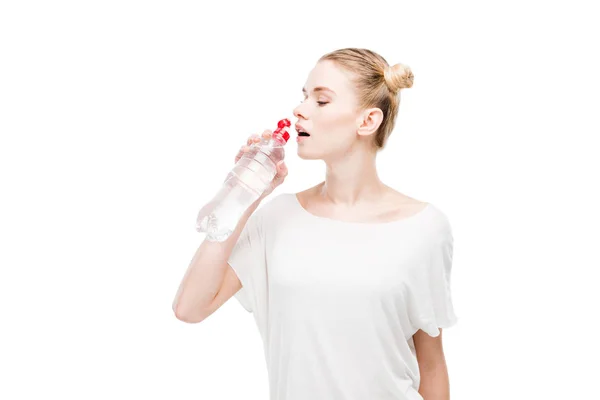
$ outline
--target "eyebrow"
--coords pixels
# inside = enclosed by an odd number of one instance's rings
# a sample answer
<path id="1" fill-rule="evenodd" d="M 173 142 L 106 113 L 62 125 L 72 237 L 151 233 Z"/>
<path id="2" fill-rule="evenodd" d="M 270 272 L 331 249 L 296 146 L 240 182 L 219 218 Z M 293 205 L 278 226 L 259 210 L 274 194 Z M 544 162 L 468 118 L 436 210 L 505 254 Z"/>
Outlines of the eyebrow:
<path id="1" fill-rule="evenodd" d="M 328 91 L 335 95 L 336 93 L 332 90 L 326 87 L 322 86 L 318 86 L 313 89 L 313 93 L 314 92 Z M 307 93 L 306 88 L 302 88 L 302 92 L 305 94 Z"/>

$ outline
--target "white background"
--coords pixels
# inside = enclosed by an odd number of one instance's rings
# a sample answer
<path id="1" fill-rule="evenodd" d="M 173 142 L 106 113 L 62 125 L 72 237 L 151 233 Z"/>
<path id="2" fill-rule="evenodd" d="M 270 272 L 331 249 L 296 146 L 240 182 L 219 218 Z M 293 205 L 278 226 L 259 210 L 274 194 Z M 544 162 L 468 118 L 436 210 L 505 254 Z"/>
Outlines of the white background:
<path id="1" fill-rule="evenodd" d="M 181 278 L 203 237 L 193 229 L 198 209 L 215 194 L 247 136 L 273 127 L 302 100 L 301 88 L 318 57 L 341 47 L 365 47 L 377 51 L 391 63 L 409 64 L 415 75 L 414 87 L 403 91 L 398 122 L 386 148 L 377 159 L 382 180 L 409 196 L 434 203 L 449 216 L 456 241 L 452 281 L 458 324 L 443 333 L 453 399 L 551 399 L 598 398 L 598 304 L 599 236 L 598 153 L 599 74 L 597 18 L 583 2 L 520 1 L 386 2 L 372 0 L 358 3 L 315 1 L 280 2 L 54 1 L 3 1 L 0 6 L 0 88 L 1 264 L 0 399 L 267 399 L 268 385 L 260 338 L 251 315 L 232 299 L 200 325 L 177 321 L 170 307 Z M 324 178 L 323 162 L 299 160 L 293 136 L 287 147 L 288 180 L 274 193 L 301 191 Z"/>

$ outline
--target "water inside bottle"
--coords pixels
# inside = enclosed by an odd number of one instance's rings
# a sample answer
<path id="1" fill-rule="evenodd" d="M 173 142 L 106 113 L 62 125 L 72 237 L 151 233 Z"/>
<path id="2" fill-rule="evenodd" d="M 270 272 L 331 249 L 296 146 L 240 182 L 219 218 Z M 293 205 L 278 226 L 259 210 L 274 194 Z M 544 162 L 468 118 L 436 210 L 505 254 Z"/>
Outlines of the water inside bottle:
<path id="1" fill-rule="evenodd" d="M 248 187 L 233 174 L 230 174 L 222 188 L 212 200 L 201 209 L 198 215 L 196 226 L 197 231 L 206 233 L 206 240 L 224 242 L 233 232 L 242 216 L 247 209 L 260 195 Z"/>
<path id="2" fill-rule="evenodd" d="M 233 232 L 242 216 L 249 206 L 257 200 L 271 182 L 277 171 L 276 162 L 284 158 L 284 148 L 279 142 L 273 143 L 267 142 L 253 147 L 241 157 L 228 175 L 221 189 L 213 199 L 200 210 L 197 218 L 196 231 L 206 233 L 206 240 L 224 242 Z"/>

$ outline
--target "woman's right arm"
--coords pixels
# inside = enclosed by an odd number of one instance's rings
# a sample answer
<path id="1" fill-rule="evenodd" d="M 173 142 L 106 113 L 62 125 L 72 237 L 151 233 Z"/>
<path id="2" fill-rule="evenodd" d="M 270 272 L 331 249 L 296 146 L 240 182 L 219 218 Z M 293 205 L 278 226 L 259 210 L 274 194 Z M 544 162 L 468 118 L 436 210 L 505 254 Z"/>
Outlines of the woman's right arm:
<path id="1" fill-rule="evenodd" d="M 196 251 L 181 282 L 172 307 L 177 318 L 182 321 L 192 323 L 200 322 L 213 313 L 242 287 L 240 280 L 228 264 L 229 257 L 242 231 L 248 220 L 260 203 L 261 198 L 249 207 L 240 219 L 236 228 L 230 236 L 223 242 L 215 242 L 204 240 Z"/>
<path id="2" fill-rule="evenodd" d="M 258 207 L 261 201 L 283 182 L 288 173 L 287 167 L 283 161 L 277 165 L 277 172 L 270 185 L 263 193 L 246 211 L 240 219 L 236 228 L 224 242 L 215 242 L 204 240 L 196 251 L 181 282 L 173 303 L 172 308 L 177 318 L 185 322 L 194 323 L 200 322 L 209 316 L 237 292 L 241 289 L 242 285 L 237 275 L 229 265 L 228 261 L 237 242 L 249 218 Z M 234 159 L 236 163 L 249 148 L 250 144 L 257 143 L 262 139 L 259 135 L 253 135 L 247 140 L 247 145 L 242 147 Z M 262 138 L 269 139 L 273 131 L 265 130 L 262 134 Z"/>

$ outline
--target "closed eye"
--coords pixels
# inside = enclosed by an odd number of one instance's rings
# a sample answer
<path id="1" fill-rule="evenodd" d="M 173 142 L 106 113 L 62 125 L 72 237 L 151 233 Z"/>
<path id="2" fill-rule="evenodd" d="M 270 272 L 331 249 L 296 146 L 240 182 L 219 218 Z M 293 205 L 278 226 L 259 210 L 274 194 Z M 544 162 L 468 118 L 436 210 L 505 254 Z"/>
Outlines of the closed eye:
<path id="1" fill-rule="evenodd" d="M 318 101 L 317 102 L 320 107 L 323 107 L 325 105 L 329 103 L 330 102 Z M 303 102 L 307 100 L 307 99 L 306 95 L 301 102 L 303 103 Z"/>

